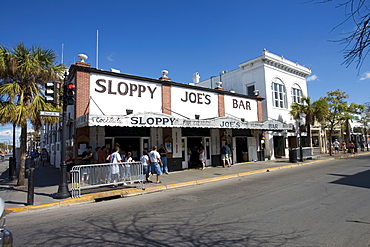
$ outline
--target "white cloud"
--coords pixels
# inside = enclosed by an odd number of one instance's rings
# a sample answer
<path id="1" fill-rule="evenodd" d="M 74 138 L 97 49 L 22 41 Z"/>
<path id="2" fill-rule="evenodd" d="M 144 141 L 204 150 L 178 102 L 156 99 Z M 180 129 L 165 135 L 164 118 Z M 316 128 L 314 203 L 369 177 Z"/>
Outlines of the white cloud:
<path id="1" fill-rule="evenodd" d="M 363 80 L 370 79 L 370 72 L 364 72 L 366 73 L 362 74 L 360 80 Z"/>
<path id="2" fill-rule="evenodd" d="M 318 80 L 318 79 L 317 75 L 311 75 L 313 76 L 309 76 L 307 79 L 307 83 L 309 81 L 314 81 Z"/>
<path id="3" fill-rule="evenodd" d="M 108 61 L 113 61 L 115 60 L 111 57 L 114 55 L 110 55 L 107 57 Z"/>

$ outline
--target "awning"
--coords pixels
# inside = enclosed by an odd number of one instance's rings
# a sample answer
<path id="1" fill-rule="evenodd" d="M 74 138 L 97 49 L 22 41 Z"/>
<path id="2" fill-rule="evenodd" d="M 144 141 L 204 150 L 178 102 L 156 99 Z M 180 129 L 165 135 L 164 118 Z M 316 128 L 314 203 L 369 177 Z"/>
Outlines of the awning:
<path id="1" fill-rule="evenodd" d="M 292 130 L 293 128 L 292 124 L 287 124 L 274 120 L 263 121 L 247 122 L 242 119 L 231 117 L 218 117 L 210 119 L 195 119 L 177 118 L 171 115 L 159 113 L 143 112 L 145 113 L 141 113 L 126 115 L 94 115 L 86 114 L 76 119 L 76 128 L 96 126 L 128 127 L 161 127 L 184 128 L 214 128 L 237 129 L 245 129 L 268 130 L 274 131 L 287 130 Z"/>

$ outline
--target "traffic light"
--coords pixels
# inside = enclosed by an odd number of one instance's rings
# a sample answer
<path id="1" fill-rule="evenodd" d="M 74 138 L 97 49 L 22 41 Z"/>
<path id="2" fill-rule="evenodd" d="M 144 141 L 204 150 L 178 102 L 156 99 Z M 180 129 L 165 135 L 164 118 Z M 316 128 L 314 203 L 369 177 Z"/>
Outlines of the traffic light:
<path id="1" fill-rule="evenodd" d="M 68 105 L 74 105 L 75 103 L 75 85 L 72 83 L 68 83 L 65 88 L 65 103 Z"/>
<path id="2" fill-rule="evenodd" d="M 45 99 L 47 103 L 51 103 L 56 104 L 57 102 L 57 86 L 56 88 L 57 83 L 55 82 L 48 82 L 46 83 L 45 92 Z"/>

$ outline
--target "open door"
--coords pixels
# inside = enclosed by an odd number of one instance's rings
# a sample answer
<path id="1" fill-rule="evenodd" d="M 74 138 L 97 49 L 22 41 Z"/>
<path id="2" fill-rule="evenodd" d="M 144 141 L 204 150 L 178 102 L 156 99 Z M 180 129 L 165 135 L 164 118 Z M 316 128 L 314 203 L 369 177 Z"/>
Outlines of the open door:
<path id="1" fill-rule="evenodd" d="M 140 140 L 140 150 L 139 157 L 141 157 L 141 154 L 142 156 L 144 150 L 147 150 L 148 154 L 151 150 L 150 150 L 151 148 L 149 142 L 150 144 L 150 138 L 148 137 L 141 137 Z"/>
<path id="2" fill-rule="evenodd" d="M 189 163 L 189 154 L 187 148 L 187 138 L 185 137 L 184 136 L 181 140 L 182 156 L 182 169 L 186 169 L 190 166 L 188 165 Z"/>
<path id="3" fill-rule="evenodd" d="M 248 161 L 256 161 L 258 160 L 257 155 L 257 142 L 255 137 L 247 137 L 248 147 Z"/>
<path id="4" fill-rule="evenodd" d="M 211 164 L 211 149 L 210 151 L 211 145 L 211 138 L 209 137 L 203 137 L 204 148 L 205 152 L 206 160 L 206 166 L 212 165 Z"/>

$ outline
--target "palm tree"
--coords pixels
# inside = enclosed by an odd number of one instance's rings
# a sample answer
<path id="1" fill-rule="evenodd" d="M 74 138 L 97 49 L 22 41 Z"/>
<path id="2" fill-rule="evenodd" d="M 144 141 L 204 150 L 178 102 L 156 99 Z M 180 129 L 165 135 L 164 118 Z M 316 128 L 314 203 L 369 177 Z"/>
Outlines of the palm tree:
<path id="1" fill-rule="evenodd" d="M 291 105 L 291 109 L 290 114 L 295 118 L 293 119 L 298 119 L 300 115 L 304 114 L 305 116 L 305 124 L 307 128 L 307 145 L 311 146 L 311 126 L 314 125 L 315 121 L 319 122 L 323 121 L 323 120 L 326 115 L 328 111 L 328 106 L 326 101 L 321 99 L 314 101 L 311 105 L 311 98 L 308 96 L 303 96 L 301 100 L 301 103 L 294 103 Z"/>
<path id="2" fill-rule="evenodd" d="M 20 167 L 17 185 L 24 185 L 27 133 L 27 122 L 31 123 L 36 131 L 41 127 L 42 121 L 49 122 L 57 122 L 58 118 L 46 117 L 39 117 L 39 111 L 44 110 L 60 110 L 60 107 L 45 102 L 43 92 L 46 82 L 59 80 L 61 74 L 65 68 L 61 65 L 57 65 L 53 62 L 56 58 L 55 53 L 51 50 L 46 50 L 39 47 L 26 48 L 22 42 L 14 48 L 10 50 L 3 46 L 0 46 L 0 93 L 1 97 L 0 106 L 0 124 L 13 123 L 21 127 L 20 146 Z"/>

